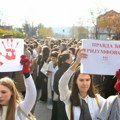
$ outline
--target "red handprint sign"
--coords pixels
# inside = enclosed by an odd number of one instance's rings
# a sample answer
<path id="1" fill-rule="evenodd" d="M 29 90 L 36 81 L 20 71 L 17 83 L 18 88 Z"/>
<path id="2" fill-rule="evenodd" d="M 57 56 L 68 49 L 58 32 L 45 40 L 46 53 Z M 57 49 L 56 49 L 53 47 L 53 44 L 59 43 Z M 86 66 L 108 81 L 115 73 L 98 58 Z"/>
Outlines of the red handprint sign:
<path id="1" fill-rule="evenodd" d="M 1 55 L 7 59 L 8 60 L 14 60 L 16 57 L 16 50 L 19 43 L 17 42 L 15 47 L 13 47 L 13 39 L 11 38 L 12 39 L 7 39 L 7 41 L 2 41 L 2 45 L 3 45 L 6 53 L 4 56 L 1 51 L 0 54 Z M 1 64 L 0 65 L 4 64 L 2 63 L 4 62 L 0 62 Z M 6 46 L 5 43 L 5 42 L 7 42 Z"/>
<path id="2" fill-rule="evenodd" d="M 24 51 L 24 40 L 22 39 L 15 39 L 10 38 L 8 39 L 0 39 L 0 72 L 7 72 L 16 71 L 20 71 L 22 67 L 20 63 L 20 56 L 23 55 Z"/>

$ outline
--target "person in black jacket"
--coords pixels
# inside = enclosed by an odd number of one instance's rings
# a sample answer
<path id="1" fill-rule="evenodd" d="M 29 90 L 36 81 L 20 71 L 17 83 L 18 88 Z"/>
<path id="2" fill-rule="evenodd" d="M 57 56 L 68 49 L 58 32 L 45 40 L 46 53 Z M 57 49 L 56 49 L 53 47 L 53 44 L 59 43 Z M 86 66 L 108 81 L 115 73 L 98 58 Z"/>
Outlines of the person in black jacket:
<path id="1" fill-rule="evenodd" d="M 64 51 L 63 53 L 59 55 L 58 60 L 58 66 L 59 68 L 56 72 L 54 78 L 54 83 L 53 87 L 54 91 L 58 94 L 58 99 L 57 103 L 56 101 L 53 101 L 53 103 L 52 116 L 51 120 L 68 120 L 65 110 L 65 106 L 63 102 L 61 101 L 60 101 L 59 97 L 59 93 L 58 86 L 59 80 L 65 71 L 69 68 L 71 63 L 72 63 L 72 56 L 69 51 Z"/>
<path id="2" fill-rule="evenodd" d="M 42 51 L 42 55 L 40 55 L 39 54 L 37 63 L 39 67 L 39 78 L 38 76 L 39 80 L 38 80 L 40 82 L 37 82 L 37 80 L 36 81 L 37 83 L 36 84 L 37 89 L 40 89 L 41 91 L 41 95 L 40 100 L 44 102 L 47 102 L 47 82 L 48 78 L 45 72 L 44 74 L 41 70 L 44 64 L 48 64 L 48 61 L 47 61 L 49 58 L 50 51 L 48 47 L 49 46 L 43 46 Z M 47 68 L 46 69 L 47 71 Z"/>

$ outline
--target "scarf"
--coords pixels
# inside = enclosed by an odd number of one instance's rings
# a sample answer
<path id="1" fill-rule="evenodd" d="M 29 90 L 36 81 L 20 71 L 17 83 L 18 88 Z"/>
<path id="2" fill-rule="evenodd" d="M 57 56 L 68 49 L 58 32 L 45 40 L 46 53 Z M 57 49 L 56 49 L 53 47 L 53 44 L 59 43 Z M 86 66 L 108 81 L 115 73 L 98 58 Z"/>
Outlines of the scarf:
<path id="1" fill-rule="evenodd" d="M 2 106 L 2 113 L 1 120 L 5 120 L 6 118 L 7 110 L 8 106 Z"/>

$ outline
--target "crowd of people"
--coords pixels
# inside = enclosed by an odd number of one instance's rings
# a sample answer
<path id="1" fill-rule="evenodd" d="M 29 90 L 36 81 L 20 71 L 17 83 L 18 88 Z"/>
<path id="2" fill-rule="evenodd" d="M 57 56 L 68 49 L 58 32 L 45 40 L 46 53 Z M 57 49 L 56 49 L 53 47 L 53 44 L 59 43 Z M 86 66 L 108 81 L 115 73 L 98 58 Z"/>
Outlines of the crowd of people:
<path id="1" fill-rule="evenodd" d="M 53 111 L 51 117 L 47 119 L 56 120 L 120 120 L 120 115 L 119 111 L 120 107 L 120 94 L 119 96 L 120 88 L 120 71 L 117 72 L 116 77 L 112 76 L 84 74 L 80 73 L 80 63 L 81 59 L 87 59 L 87 54 L 81 49 L 81 40 L 69 40 L 65 39 L 61 40 L 47 40 L 25 39 L 24 42 L 24 55 L 21 56 L 21 60 L 20 62 L 23 66 L 22 71 L 12 72 L 0 72 L 0 120 L 25 120 L 26 116 L 22 114 L 20 118 L 19 111 L 19 107 L 26 115 L 30 112 L 34 113 L 35 108 L 37 101 L 41 101 L 47 103 L 47 108 Z M 19 96 L 22 95 L 23 99 Z M 32 99 L 30 98 L 32 94 Z"/>

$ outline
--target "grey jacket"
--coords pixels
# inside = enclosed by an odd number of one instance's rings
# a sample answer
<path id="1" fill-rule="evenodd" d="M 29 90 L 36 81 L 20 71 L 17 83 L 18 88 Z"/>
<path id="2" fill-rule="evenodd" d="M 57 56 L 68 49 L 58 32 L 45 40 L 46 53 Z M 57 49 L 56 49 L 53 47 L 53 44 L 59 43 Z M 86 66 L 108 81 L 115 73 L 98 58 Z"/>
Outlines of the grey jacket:
<path id="1" fill-rule="evenodd" d="M 113 102 L 114 102 L 117 97 L 117 95 L 113 96 L 111 96 L 108 98 L 107 99 L 100 111 L 99 116 L 98 114 L 97 120 L 108 120 L 111 110 Z"/>

